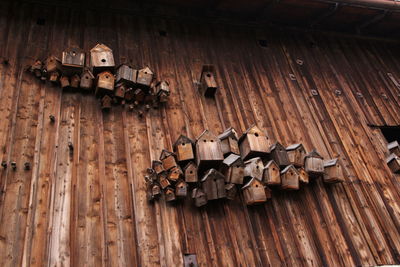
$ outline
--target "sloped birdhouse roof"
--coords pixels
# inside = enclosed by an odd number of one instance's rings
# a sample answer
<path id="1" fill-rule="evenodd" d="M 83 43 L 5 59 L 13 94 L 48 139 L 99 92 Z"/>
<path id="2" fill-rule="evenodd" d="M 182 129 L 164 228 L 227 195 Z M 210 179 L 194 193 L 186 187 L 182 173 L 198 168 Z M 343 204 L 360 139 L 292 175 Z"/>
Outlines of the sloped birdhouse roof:
<path id="1" fill-rule="evenodd" d="M 295 172 L 298 173 L 296 168 L 292 165 L 289 165 L 281 171 L 281 174 L 285 174 L 287 172 L 291 169 Z"/>
<path id="2" fill-rule="evenodd" d="M 236 140 L 238 140 L 237 133 L 234 128 L 230 127 L 224 131 L 224 132 L 217 137 L 221 140 L 228 138 L 229 137 L 230 137 Z"/>
<path id="3" fill-rule="evenodd" d="M 334 158 L 334 159 L 325 160 L 324 163 L 324 167 L 328 167 L 335 166 L 338 162 L 338 158 Z"/>
<path id="4" fill-rule="evenodd" d="M 243 166 L 243 161 L 239 155 L 233 154 L 231 154 L 223 160 L 222 164 L 224 164 L 228 166 L 232 166 L 232 164 L 234 164 L 236 162 L 240 161 L 242 164 Z"/>
<path id="5" fill-rule="evenodd" d="M 192 144 L 194 143 L 193 140 L 192 140 L 186 136 L 181 134 L 175 142 L 173 146 L 175 147 L 183 143 L 188 144 Z"/>
<path id="6" fill-rule="evenodd" d="M 300 143 L 296 144 L 292 144 L 286 147 L 286 150 L 289 151 L 295 150 L 300 148 L 304 146 Z"/>
<path id="7" fill-rule="evenodd" d="M 91 53 L 96 52 L 94 53 L 99 52 L 103 52 L 107 51 L 112 52 L 112 49 L 107 46 L 104 44 L 101 43 L 96 45 L 90 50 Z"/>
<path id="8" fill-rule="evenodd" d="M 196 142 L 200 140 L 207 139 L 217 139 L 217 136 L 213 133 L 207 129 L 205 130 L 201 133 L 199 137 L 197 137 Z"/>
<path id="9" fill-rule="evenodd" d="M 253 177 L 250 181 L 241 188 L 241 190 L 244 190 L 249 187 L 256 183 L 262 186 L 264 186 L 262 182 L 259 180 Z"/>
<path id="10" fill-rule="evenodd" d="M 174 153 L 167 150 L 163 149 L 160 155 L 160 160 L 162 160 L 168 157 L 169 156 L 174 155 Z"/>

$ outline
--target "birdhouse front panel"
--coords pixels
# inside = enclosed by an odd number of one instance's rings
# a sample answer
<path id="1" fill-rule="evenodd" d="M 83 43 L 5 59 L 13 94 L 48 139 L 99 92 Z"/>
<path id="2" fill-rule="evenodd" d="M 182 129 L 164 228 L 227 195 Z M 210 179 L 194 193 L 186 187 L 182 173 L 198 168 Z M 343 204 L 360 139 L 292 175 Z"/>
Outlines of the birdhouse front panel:
<path id="1" fill-rule="evenodd" d="M 160 196 L 161 194 L 161 189 L 159 185 L 157 184 L 153 184 L 151 187 L 151 193 L 153 198 L 156 198 Z"/>
<path id="2" fill-rule="evenodd" d="M 240 164 L 235 164 L 229 168 L 226 176 L 227 182 L 234 184 L 243 184 L 244 176 L 244 166 Z"/>
<path id="3" fill-rule="evenodd" d="M 270 149 L 270 158 L 276 162 L 281 168 L 286 166 L 290 164 L 286 149 L 279 143 L 275 143 Z"/>
<path id="4" fill-rule="evenodd" d="M 294 145 L 289 146 L 286 148 L 290 164 L 296 166 L 296 167 L 300 167 L 304 165 L 304 159 L 307 153 L 302 144 L 296 144 Z"/>
<path id="5" fill-rule="evenodd" d="M 261 182 L 256 179 L 253 178 L 247 185 L 243 187 L 243 192 L 244 198 L 246 205 L 252 205 L 266 202 L 267 198 L 264 186 Z"/>
<path id="6" fill-rule="evenodd" d="M 170 202 L 175 200 L 176 198 L 174 191 L 172 188 L 167 188 L 165 191 L 165 198 L 167 202 Z"/>
<path id="7" fill-rule="evenodd" d="M 244 175 L 246 177 L 250 177 L 255 178 L 261 181 L 263 178 L 263 173 L 264 165 L 261 158 L 259 157 L 255 158 L 254 158 L 245 162 Z"/>
<path id="8" fill-rule="evenodd" d="M 168 177 L 168 173 L 165 171 L 159 174 L 159 182 L 162 189 L 164 189 L 168 187 L 169 185 L 170 187 L 170 181 L 166 178 Z"/>
<path id="9" fill-rule="evenodd" d="M 63 71 L 66 75 L 81 74 L 85 65 L 85 54 L 82 50 L 78 49 L 68 49 L 68 50 L 62 52 L 62 67 Z"/>
<path id="10" fill-rule="evenodd" d="M 167 170 L 168 170 L 177 166 L 177 164 L 174 156 L 172 154 L 168 156 L 161 160 L 163 164 L 164 169 Z"/>
<path id="11" fill-rule="evenodd" d="M 232 138 L 232 137 L 228 137 L 222 140 L 221 141 L 221 148 L 224 155 L 224 156 L 228 155 L 232 153 L 239 155 L 240 155 L 239 144 L 238 146 L 238 141 Z"/>
<path id="12" fill-rule="evenodd" d="M 146 66 L 146 68 L 139 70 L 137 75 L 137 79 L 136 83 L 143 88 L 149 88 L 153 80 L 154 76 L 153 72 L 148 68 Z"/>
<path id="13" fill-rule="evenodd" d="M 185 181 L 188 183 L 194 183 L 198 182 L 197 166 L 196 166 L 194 162 L 190 162 L 185 166 L 184 171 Z"/>
<path id="14" fill-rule="evenodd" d="M 281 184 L 280 171 L 279 166 L 273 161 L 269 161 L 264 168 L 263 173 L 263 182 L 270 186 L 279 185 Z"/>
<path id="15" fill-rule="evenodd" d="M 73 88 L 78 88 L 80 84 L 80 76 L 77 74 L 73 75 L 70 79 L 70 86 Z"/>
<path id="16" fill-rule="evenodd" d="M 226 194 L 226 198 L 230 200 L 231 200 L 235 199 L 237 192 L 237 188 L 235 184 L 229 183 L 225 185 Z"/>
<path id="17" fill-rule="evenodd" d="M 115 87 L 114 92 L 114 96 L 121 99 L 125 97 L 126 85 L 122 83 L 120 84 L 119 84 Z"/>
<path id="18" fill-rule="evenodd" d="M 319 175 L 324 173 L 324 166 L 323 159 L 315 157 L 306 157 L 305 162 L 305 169 L 309 174 L 314 175 Z"/>
<path id="19" fill-rule="evenodd" d="M 202 139 L 202 140 L 196 143 L 196 156 L 197 164 L 200 168 L 204 166 L 211 167 L 217 166 L 218 164 L 222 162 L 224 158 L 222 152 L 220 143 L 218 139 L 214 137 L 215 138 L 211 137 L 211 138 Z"/>
<path id="20" fill-rule="evenodd" d="M 182 171 L 179 166 L 174 166 L 176 167 L 171 168 L 169 172 L 168 178 L 169 180 L 174 182 L 181 178 L 182 174 L 183 174 Z"/>
<path id="21" fill-rule="evenodd" d="M 178 197 L 186 197 L 187 193 L 187 184 L 183 181 L 181 181 L 176 184 L 175 193 L 175 195 Z"/>
<path id="22" fill-rule="evenodd" d="M 97 79 L 96 90 L 96 94 L 97 96 L 106 94 L 108 95 L 112 95 L 114 91 L 114 79 L 115 81 L 113 74 L 107 71 L 99 74 L 98 73 Z"/>
<path id="23" fill-rule="evenodd" d="M 93 85 L 94 77 L 92 73 L 88 71 L 84 71 L 82 75 L 80 81 L 80 88 L 88 90 L 93 88 Z"/>
<path id="24" fill-rule="evenodd" d="M 325 160 L 324 163 L 324 171 L 323 178 L 324 182 L 329 183 L 334 183 L 343 182 L 344 180 L 343 173 L 340 165 L 338 159 L 332 159 L 330 160 Z"/>
<path id="25" fill-rule="evenodd" d="M 194 188 L 192 192 L 192 198 L 194 199 L 195 205 L 196 207 L 200 207 L 205 205 L 208 202 L 207 197 L 203 190 L 200 188 Z"/>
<path id="26" fill-rule="evenodd" d="M 253 134 L 247 134 L 240 143 L 239 146 L 241 153 L 243 159 L 245 160 L 254 157 L 267 157 L 269 154 L 269 148 L 271 145 L 271 143 L 268 137 L 257 132 Z"/>
<path id="27" fill-rule="evenodd" d="M 217 90 L 217 85 L 215 77 L 214 68 L 213 66 L 203 66 L 203 69 L 201 75 L 200 82 L 200 86 L 199 88 L 201 95 L 208 97 L 213 97 L 215 94 Z"/>
<path id="28" fill-rule="evenodd" d="M 45 65 L 45 69 L 46 69 L 48 73 L 57 72 L 61 70 L 61 64 L 60 60 L 53 56 L 50 56 L 50 57 L 46 59 Z"/>
<path id="29" fill-rule="evenodd" d="M 116 73 L 116 79 L 117 83 L 124 83 L 127 85 L 133 85 L 136 83 L 137 75 L 137 70 L 134 69 L 130 66 L 126 65 L 122 65 L 118 67 Z"/>
<path id="30" fill-rule="evenodd" d="M 299 188 L 299 175 L 297 171 L 294 167 L 293 165 L 290 165 L 284 169 L 281 173 L 281 188 L 287 190 L 298 190 Z"/>
<path id="31" fill-rule="evenodd" d="M 304 184 L 308 184 L 309 182 L 309 176 L 307 172 L 306 172 L 304 168 L 300 168 L 299 170 L 298 168 L 299 178 L 300 183 Z"/>
<path id="32" fill-rule="evenodd" d="M 182 142 L 181 144 L 177 145 L 176 153 L 177 157 L 178 162 L 182 162 L 195 159 L 194 158 L 194 155 L 192 143 L 188 143 Z"/>

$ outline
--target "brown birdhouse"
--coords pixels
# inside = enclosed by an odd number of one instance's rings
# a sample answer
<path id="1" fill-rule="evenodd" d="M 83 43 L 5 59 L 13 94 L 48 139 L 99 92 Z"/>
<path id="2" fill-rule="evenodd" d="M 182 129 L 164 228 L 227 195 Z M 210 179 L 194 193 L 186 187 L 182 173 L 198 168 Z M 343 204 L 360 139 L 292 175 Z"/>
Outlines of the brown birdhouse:
<path id="1" fill-rule="evenodd" d="M 156 84 L 156 87 L 155 94 L 158 98 L 160 103 L 164 103 L 168 101 L 168 96 L 170 95 L 170 91 L 169 84 L 167 81 L 161 81 Z"/>
<path id="2" fill-rule="evenodd" d="M 309 183 L 309 176 L 308 174 L 302 166 L 301 168 L 297 169 L 297 170 L 299 174 L 299 179 L 300 183 L 307 184 Z"/>
<path id="3" fill-rule="evenodd" d="M 333 159 L 327 160 L 324 161 L 324 170 L 323 181 L 327 183 L 334 183 L 343 182 L 344 178 L 343 173 L 341 167 L 337 158 Z"/>
<path id="4" fill-rule="evenodd" d="M 164 192 L 166 201 L 169 202 L 176 200 L 175 192 L 174 191 L 171 187 L 167 187 Z"/>
<path id="5" fill-rule="evenodd" d="M 264 165 L 262 159 L 259 157 L 255 158 L 253 158 L 245 162 L 244 161 L 245 167 L 244 172 L 244 176 L 247 177 L 255 178 L 261 181 L 263 178 L 263 173 Z"/>
<path id="6" fill-rule="evenodd" d="M 114 96 L 120 99 L 123 99 L 125 97 L 125 93 L 127 89 L 127 86 L 123 83 L 118 83 L 115 87 L 114 92 Z"/>
<path id="7" fill-rule="evenodd" d="M 223 174 L 214 169 L 210 169 L 210 170 L 206 172 L 206 173 L 201 180 L 202 187 L 207 196 L 207 199 L 210 200 L 218 199 L 227 197 L 226 196 L 225 185 L 225 179 L 223 175 Z"/>
<path id="8" fill-rule="evenodd" d="M 203 190 L 200 188 L 194 188 L 192 192 L 192 197 L 194 200 L 195 206 L 198 207 L 205 206 L 203 205 L 207 204 L 207 197 Z"/>
<path id="9" fill-rule="evenodd" d="M 199 91 L 201 95 L 203 95 L 206 97 L 213 97 L 215 94 L 218 88 L 215 77 L 215 70 L 214 66 L 210 65 L 204 65 L 201 72 L 200 81 Z"/>
<path id="10" fill-rule="evenodd" d="M 164 189 L 171 185 L 170 182 L 167 177 L 168 177 L 168 173 L 165 171 L 161 172 L 158 176 L 159 182 L 162 189 Z"/>
<path id="11" fill-rule="evenodd" d="M 49 81 L 53 83 L 58 83 L 60 78 L 60 72 L 56 71 L 52 72 L 49 75 Z"/>
<path id="12" fill-rule="evenodd" d="M 322 175 L 324 172 L 324 165 L 323 158 L 315 149 L 310 152 L 310 153 L 306 155 L 304 164 L 305 166 L 304 167 L 306 171 L 310 176 L 315 177 Z"/>
<path id="13" fill-rule="evenodd" d="M 90 50 L 90 65 L 94 74 L 95 75 L 106 70 L 111 71 L 111 72 L 114 70 L 115 64 L 112 50 L 107 46 L 103 44 L 98 44 Z"/>
<path id="14" fill-rule="evenodd" d="M 73 88 L 79 88 L 80 82 L 80 76 L 78 74 L 74 74 L 70 79 L 70 86 Z"/>
<path id="15" fill-rule="evenodd" d="M 136 82 L 138 86 L 147 90 L 149 89 L 154 77 L 154 73 L 151 71 L 149 67 L 144 67 L 146 68 L 141 69 L 138 71 L 137 80 Z"/>
<path id="16" fill-rule="evenodd" d="M 54 72 L 59 72 L 61 69 L 61 62 L 57 57 L 53 56 L 50 56 L 46 59 L 45 64 L 45 68 L 48 74 L 50 74 Z"/>
<path id="17" fill-rule="evenodd" d="M 214 135 L 210 130 L 206 130 L 196 139 L 196 161 L 197 165 L 200 170 L 204 168 L 218 167 L 223 160 L 224 159 L 222 151 L 220 142 L 216 135 Z"/>
<path id="18" fill-rule="evenodd" d="M 152 169 L 154 169 L 155 173 L 158 175 L 164 171 L 163 165 L 161 161 L 153 160 L 152 163 Z"/>
<path id="19" fill-rule="evenodd" d="M 125 64 L 121 64 L 121 65 L 117 67 L 116 72 L 116 82 L 125 84 L 127 86 L 133 86 L 136 82 L 137 74 L 137 70 L 134 69 L 130 66 Z"/>
<path id="20" fill-rule="evenodd" d="M 87 90 L 91 90 L 93 87 L 93 82 L 95 78 L 90 70 L 86 69 L 82 72 L 80 83 L 80 88 Z"/>
<path id="21" fill-rule="evenodd" d="M 266 202 L 267 201 L 267 197 L 265 189 L 263 183 L 259 180 L 255 178 L 252 178 L 247 184 L 242 187 L 243 194 L 246 205 L 252 205 Z"/>
<path id="22" fill-rule="evenodd" d="M 82 72 L 85 65 L 85 53 L 82 49 L 75 47 L 71 47 L 62 52 L 62 70 L 63 74 L 70 76 L 76 74 L 80 75 Z"/>
<path id="23" fill-rule="evenodd" d="M 239 139 L 239 146 L 242 158 L 246 160 L 253 157 L 265 157 L 269 155 L 268 153 L 271 143 L 270 139 L 265 132 L 261 131 L 255 124 L 247 130 Z"/>
<path id="24" fill-rule="evenodd" d="M 227 183 L 239 184 L 243 184 L 244 174 L 244 163 L 240 156 L 235 154 L 230 154 L 228 157 L 223 160 L 221 167 L 221 173 L 223 173 L 225 177 Z"/>
<path id="25" fill-rule="evenodd" d="M 175 195 L 178 197 L 186 197 L 187 195 L 188 188 L 188 184 L 184 181 L 183 180 L 179 180 L 176 184 L 175 189 Z"/>
<path id="26" fill-rule="evenodd" d="M 95 92 L 96 96 L 111 95 L 114 91 L 114 83 L 115 79 L 113 74 L 112 73 L 108 71 L 103 71 L 105 72 L 102 72 L 97 75 L 96 84 L 96 90 Z"/>
<path id="27" fill-rule="evenodd" d="M 175 182 L 181 178 L 183 174 L 183 173 L 180 167 L 178 166 L 174 166 L 176 167 L 171 168 L 168 175 L 168 179 L 171 181 Z"/>
<path id="28" fill-rule="evenodd" d="M 293 144 L 287 147 L 286 148 L 290 164 L 294 165 L 296 167 L 300 167 L 304 165 L 304 159 L 307 153 L 303 145 L 301 144 Z"/>
<path id="29" fill-rule="evenodd" d="M 225 185 L 226 194 L 226 198 L 230 200 L 234 200 L 235 197 L 237 193 L 237 189 L 236 185 L 232 183 L 229 183 Z"/>
<path id="30" fill-rule="evenodd" d="M 280 173 L 280 169 L 278 165 L 274 160 L 270 160 L 265 166 L 263 170 L 263 177 L 262 181 L 266 184 L 270 186 L 280 185 L 281 183 Z"/>
<path id="31" fill-rule="evenodd" d="M 155 183 L 154 183 L 150 185 L 150 192 L 151 196 L 150 198 L 151 200 L 158 199 L 161 195 L 161 189 L 160 185 L 159 185 Z"/>
<path id="32" fill-rule="evenodd" d="M 194 142 L 191 139 L 186 136 L 182 135 L 180 135 L 178 139 L 176 141 L 173 146 L 175 154 L 176 154 L 178 162 L 181 163 L 188 162 L 186 161 L 194 160 L 194 153 L 193 146 Z"/>
<path id="33" fill-rule="evenodd" d="M 164 149 L 163 149 L 160 156 L 160 159 L 163 164 L 164 169 L 167 170 L 171 169 L 172 168 L 177 166 L 174 153 L 168 151 Z"/>
<path id="34" fill-rule="evenodd" d="M 198 182 L 198 175 L 197 168 L 196 164 L 192 161 L 190 161 L 184 168 L 183 170 L 185 178 L 185 181 L 188 183 L 194 183 Z"/>
<path id="35" fill-rule="evenodd" d="M 132 88 L 130 87 L 126 89 L 124 99 L 125 97 L 125 100 L 129 102 L 134 100 L 134 91 L 136 91 Z"/>
<path id="36" fill-rule="evenodd" d="M 145 97 L 145 92 L 141 89 L 135 89 L 133 93 L 133 99 L 136 101 L 140 103 L 144 101 Z"/>
<path id="37" fill-rule="evenodd" d="M 399 158 L 396 154 L 392 153 L 386 160 L 387 164 L 393 173 L 400 173 L 400 156 Z"/>
<path id="38" fill-rule="evenodd" d="M 290 165 L 281 171 L 281 188 L 287 190 L 298 190 L 299 188 L 299 174 L 295 167 L 292 165 Z"/>
<path id="39" fill-rule="evenodd" d="M 226 156 L 232 153 L 235 154 L 240 155 L 240 153 L 237 134 L 233 127 L 229 127 L 231 128 L 226 129 L 222 134 L 218 136 L 221 142 L 221 148 L 224 155 L 225 156 Z"/>
<path id="40" fill-rule="evenodd" d="M 277 142 L 271 146 L 269 150 L 270 156 L 271 159 L 273 160 L 282 168 L 290 164 L 287 152 L 286 153 L 286 148 L 283 146 L 278 142 Z"/>
<path id="41" fill-rule="evenodd" d="M 103 110 L 107 110 L 111 109 L 112 105 L 112 98 L 110 96 L 106 95 L 102 97 L 100 101 L 101 103 L 101 109 Z"/>
<path id="42" fill-rule="evenodd" d="M 70 86 L 70 82 L 68 77 L 66 76 L 61 76 L 60 81 L 61 86 L 64 90 L 64 88 L 68 88 Z"/>
<path id="43" fill-rule="evenodd" d="M 32 66 L 31 66 L 30 70 L 35 76 L 39 78 L 40 77 L 42 76 L 43 63 L 39 60 L 36 60 Z"/>
<path id="44" fill-rule="evenodd" d="M 400 157 L 400 147 L 398 141 L 394 141 L 390 143 L 387 146 L 388 149 L 390 154 L 394 154 L 399 157 Z"/>

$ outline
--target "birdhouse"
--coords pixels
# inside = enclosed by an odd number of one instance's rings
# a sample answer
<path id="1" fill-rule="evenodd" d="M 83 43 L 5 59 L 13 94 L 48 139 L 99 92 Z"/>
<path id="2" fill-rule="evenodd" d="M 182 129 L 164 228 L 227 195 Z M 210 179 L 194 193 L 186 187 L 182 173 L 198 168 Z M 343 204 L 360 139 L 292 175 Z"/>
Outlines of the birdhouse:
<path id="1" fill-rule="evenodd" d="M 278 165 L 274 160 L 270 160 L 265 166 L 263 170 L 263 177 L 262 181 L 266 184 L 272 186 L 276 185 L 280 185 L 281 183 L 280 173 L 280 169 Z"/>
<path id="2" fill-rule="evenodd" d="M 80 83 L 80 88 L 84 89 L 89 90 L 93 88 L 93 85 L 94 77 L 91 71 L 87 69 L 85 70 L 84 70 L 81 76 Z"/>
<path id="3" fill-rule="evenodd" d="M 399 157 L 400 157 L 400 147 L 398 141 L 394 141 L 390 143 L 387 146 L 388 149 L 390 153 L 391 155 L 392 153 Z"/>
<path id="4" fill-rule="evenodd" d="M 85 65 L 85 53 L 82 49 L 74 47 L 73 47 L 66 49 L 62 54 L 62 71 L 64 75 L 66 75 L 70 76 L 74 74 L 76 74 L 80 75 L 82 72 Z"/>
<path id="5" fill-rule="evenodd" d="M 265 190 L 263 183 L 259 180 L 255 178 L 252 178 L 247 184 L 242 187 L 243 194 L 246 205 L 252 205 L 266 202 L 267 198 Z"/>
<path id="6" fill-rule="evenodd" d="M 310 152 L 310 153 L 306 155 L 304 165 L 305 165 L 305 169 L 308 174 L 313 177 L 322 175 L 324 172 L 324 168 L 323 157 L 318 154 L 315 149 Z"/>
<path id="7" fill-rule="evenodd" d="M 95 75 L 106 70 L 113 71 L 115 66 L 113 54 L 112 50 L 110 48 L 103 44 L 98 44 L 90 50 L 90 65 L 94 74 Z"/>
<path id="8" fill-rule="evenodd" d="M 244 174 L 244 163 L 240 156 L 234 154 L 230 154 L 228 157 L 223 160 L 221 167 L 221 173 L 223 173 L 225 177 L 227 183 L 239 184 L 243 184 Z"/>
<path id="9" fill-rule="evenodd" d="M 96 90 L 95 92 L 96 96 L 108 95 L 112 95 L 112 94 L 114 91 L 114 80 L 115 80 L 114 76 L 111 72 L 107 71 L 103 71 L 105 72 L 102 72 L 97 75 L 96 84 Z"/>
<path id="10" fill-rule="evenodd" d="M 134 100 L 134 91 L 136 91 L 132 88 L 130 87 L 126 89 L 124 99 L 125 97 L 125 100 L 129 102 Z"/>
<path id="11" fill-rule="evenodd" d="M 180 179 L 183 174 L 181 168 L 178 166 L 174 166 L 176 167 L 172 167 L 169 172 L 168 177 L 169 180 L 175 182 L 179 179 Z"/>
<path id="12" fill-rule="evenodd" d="M 176 183 L 175 190 L 175 195 L 178 197 L 186 197 L 187 195 L 188 185 L 185 181 L 181 180 L 180 180 Z"/>
<path id="13" fill-rule="evenodd" d="M 301 168 L 297 169 L 297 170 L 299 174 L 299 179 L 300 183 L 307 184 L 309 183 L 309 176 L 308 174 L 302 166 Z"/>
<path id="14" fill-rule="evenodd" d="M 167 187 L 164 192 L 166 201 L 169 202 L 174 201 L 176 198 L 174 190 L 170 187 Z"/>
<path id="15" fill-rule="evenodd" d="M 60 81 L 61 86 L 64 90 L 64 88 L 68 88 L 70 86 L 70 82 L 68 77 L 66 76 L 61 76 Z"/>
<path id="16" fill-rule="evenodd" d="M 247 177 L 255 178 L 261 181 L 263 178 L 263 173 L 264 165 L 262 159 L 259 157 L 255 158 L 253 158 L 245 162 L 244 161 L 245 167 L 244 172 L 244 176 Z"/>
<path id="17" fill-rule="evenodd" d="M 238 139 L 236 131 L 231 127 L 226 130 L 220 135 L 217 137 L 220 139 L 221 143 L 221 148 L 224 155 L 225 156 L 226 156 L 232 153 L 235 154 L 240 155 L 240 152 L 238 143 Z"/>
<path id="18" fill-rule="evenodd" d="M 210 168 L 214 167 L 218 167 L 223 160 L 224 159 L 219 139 L 209 130 L 205 130 L 196 140 L 196 162 L 199 169 L 201 169 L 205 167 Z"/>
<path id="19" fill-rule="evenodd" d="M 79 88 L 80 82 L 80 76 L 78 74 L 74 74 L 70 79 L 70 86 L 73 88 Z"/>
<path id="20" fill-rule="evenodd" d="M 155 173 L 158 175 L 164 171 L 163 165 L 161 161 L 153 160 L 152 163 L 152 169 L 154 169 Z"/>
<path id="21" fill-rule="evenodd" d="M 218 89 L 215 77 L 215 70 L 214 66 L 210 65 L 204 65 L 201 72 L 199 90 L 200 94 L 205 96 L 208 97 L 213 97 Z"/>
<path id="22" fill-rule="evenodd" d="M 329 183 L 334 183 L 343 182 L 344 180 L 343 173 L 341 167 L 337 158 L 333 159 L 327 160 L 324 161 L 324 171 L 323 178 L 324 182 Z"/>
<path id="23" fill-rule="evenodd" d="M 200 188 L 194 188 L 192 192 L 192 197 L 194 200 L 195 206 L 198 207 L 205 206 L 203 205 L 207 204 L 207 197 L 203 190 Z"/>
<path id="24" fill-rule="evenodd" d="M 172 168 L 177 166 L 174 153 L 168 151 L 164 149 L 163 149 L 160 156 L 160 160 L 162 161 L 164 169 L 167 170 L 171 169 Z"/>
<path id="25" fill-rule="evenodd" d="M 168 177 L 168 173 L 165 171 L 164 171 L 158 175 L 159 182 L 162 189 L 164 189 L 171 185 L 170 182 L 167 177 Z"/>
<path id="26" fill-rule="evenodd" d="M 237 193 L 237 189 L 236 185 L 232 183 L 227 183 L 229 184 L 225 184 L 226 196 L 226 198 L 230 200 L 234 200 L 235 197 Z"/>
<path id="27" fill-rule="evenodd" d="M 281 188 L 287 190 L 298 190 L 299 188 L 299 174 L 295 167 L 292 165 L 290 165 L 281 171 Z"/>
<path id="28" fill-rule="evenodd" d="M 100 101 L 101 103 L 101 109 L 103 110 L 107 110 L 111 109 L 112 105 L 112 98 L 108 95 L 106 95 L 102 97 Z"/>
<path id="29" fill-rule="evenodd" d="M 145 92 L 141 89 L 135 89 L 133 93 L 133 99 L 138 102 L 139 102 L 139 103 L 144 101 L 145 96 Z"/>
<path id="30" fill-rule="evenodd" d="M 180 135 L 178 139 L 176 141 L 173 146 L 174 151 L 177 157 L 177 159 L 179 163 L 183 163 L 194 159 L 193 143 L 194 143 L 191 139 L 186 136 L 182 135 Z"/>
<path id="31" fill-rule="evenodd" d="M 43 63 L 39 60 L 36 60 L 31 67 L 30 70 L 35 76 L 39 78 L 40 77 L 42 76 Z"/>
<path id="32" fill-rule="evenodd" d="M 150 199 L 153 200 L 159 198 L 161 195 L 161 189 L 159 185 L 155 183 L 154 183 L 150 185 L 150 197 L 151 195 Z"/>
<path id="33" fill-rule="evenodd" d="M 54 72 L 59 72 L 61 69 L 61 62 L 58 58 L 54 56 L 51 56 L 47 58 L 45 62 L 45 68 L 47 72 L 48 73 L 50 74 Z"/>
<path id="34" fill-rule="evenodd" d="M 295 166 L 296 167 L 300 167 L 304 165 L 304 159 L 307 153 L 303 145 L 301 144 L 294 144 L 287 147 L 286 148 L 289 160 L 289 163 Z"/>
<path id="35" fill-rule="evenodd" d="M 192 161 L 190 161 L 184 168 L 183 170 L 185 178 L 185 181 L 188 183 L 194 183 L 198 182 L 198 177 L 197 168 L 196 164 Z"/>
<path id="36" fill-rule="evenodd" d="M 121 64 L 121 65 L 117 67 L 116 72 L 116 82 L 125 84 L 127 86 L 131 86 L 135 84 L 136 82 L 137 74 L 137 70 L 133 69 L 131 66 L 125 64 Z"/>
<path id="37" fill-rule="evenodd" d="M 144 68 L 139 70 L 137 75 L 137 79 L 136 82 L 138 86 L 145 89 L 149 89 L 154 77 L 154 73 L 147 67 Z"/>
<path id="38" fill-rule="evenodd" d="M 160 103 L 164 103 L 167 102 L 168 98 L 169 94 L 170 96 L 170 92 L 169 83 L 166 81 L 161 81 L 156 84 L 156 87 L 155 94 L 158 98 Z"/>
<path id="39" fill-rule="evenodd" d="M 51 72 L 49 76 L 49 81 L 53 83 L 58 83 L 60 76 L 60 72 L 56 71 L 52 72 Z"/>
<path id="40" fill-rule="evenodd" d="M 282 168 L 290 164 L 289 161 L 288 155 L 286 151 L 286 148 L 282 146 L 279 142 L 277 142 L 271 146 L 269 150 L 270 156 L 271 159 L 273 160 Z"/>
<path id="41" fill-rule="evenodd" d="M 386 160 L 387 164 L 393 173 L 400 173 L 400 156 L 399 158 L 396 154 L 392 153 Z"/>
<path id="42" fill-rule="evenodd" d="M 264 157 L 268 156 L 269 146 L 270 148 L 271 144 L 269 137 L 255 125 L 247 130 L 240 138 L 238 143 L 243 161 L 253 157 Z"/>
<path id="43" fill-rule="evenodd" d="M 114 92 L 114 96 L 120 99 L 123 99 L 125 97 L 125 93 L 127 89 L 127 86 L 123 83 L 118 83 L 115 87 Z"/>
<path id="44" fill-rule="evenodd" d="M 218 199 L 227 197 L 226 196 L 225 185 L 225 179 L 223 175 L 223 174 L 214 169 L 210 169 L 210 170 L 206 172 L 206 173 L 201 180 L 202 187 L 207 196 L 207 199 L 210 200 Z"/>

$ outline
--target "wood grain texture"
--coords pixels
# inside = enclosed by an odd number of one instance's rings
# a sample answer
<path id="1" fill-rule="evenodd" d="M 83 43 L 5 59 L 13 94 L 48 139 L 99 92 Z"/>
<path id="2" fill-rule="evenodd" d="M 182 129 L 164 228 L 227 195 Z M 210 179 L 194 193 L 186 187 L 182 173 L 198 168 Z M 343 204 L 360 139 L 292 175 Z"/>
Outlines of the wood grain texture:
<path id="1" fill-rule="evenodd" d="M 9 59 L 10 65 L 0 64 L 0 160 L 17 162 L 17 170 L 0 168 L 0 266 L 182 266 L 184 253 L 195 253 L 200 266 L 339 266 L 400 264 L 400 176 L 393 174 L 385 164 L 386 142 L 379 130 L 368 125 L 400 125 L 400 92 L 387 73 L 400 82 L 399 43 L 334 36 L 320 33 L 288 32 L 223 24 L 205 24 L 187 19 L 183 21 L 102 13 L 65 8 L 3 2 L 0 6 L 0 57 Z M 273 191 L 272 199 L 262 206 L 246 207 L 242 194 L 233 201 L 222 201 L 200 208 L 195 207 L 192 198 L 172 205 L 162 200 L 153 204 L 147 202 L 144 175 L 152 160 L 157 160 L 162 149 L 172 150 L 172 144 L 182 133 L 193 140 L 207 128 L 218 134 L 231 125 L 240 133 L 255 123 L 283 146 L 301 142 L 308 152 L 315 147 L 324 158 L 339 157 L 347 180 L 343 183 L 331 185 L 315 180 L 295 192 Z M 60 55 L 65 46 L 77 45 L 87 50 L 101 42 L 113 48 L 116 63 L 132 64 L 134 68 L 149 66 L 159 78 L 170 82 L 171 95 L 165 107 L 150 110 L 142 119 L 123 106 L 113 107 L 109 113 L 103 113 L 94 95 L 62 91 L 57 87 L 39 82 L 23 69 L 36 58 L 44 58 L 50 54 Z M 201 69 L 204 64 L 214 64 L 219 89 L 214 99 L 204 99 L 197 91 Z M 257 41 L 261 37 L 267 40 L 268 47 L 260 47 Z M 35 24 L 38 17 L 46 18 L 45 25 Z M 24 162 L 30 162 L 32 167 L 27 171 L 23 169 Z M 55 115 L 56 123 L 50 124 L 49 115 Z M 68 148 L 68 141 L 75 145 L 72 154 Z M 311 89 L 317 90 L 319 95 L 312 95 Z M 167 36 L 160 35 L 159 30 L 165 31 Z"/>

